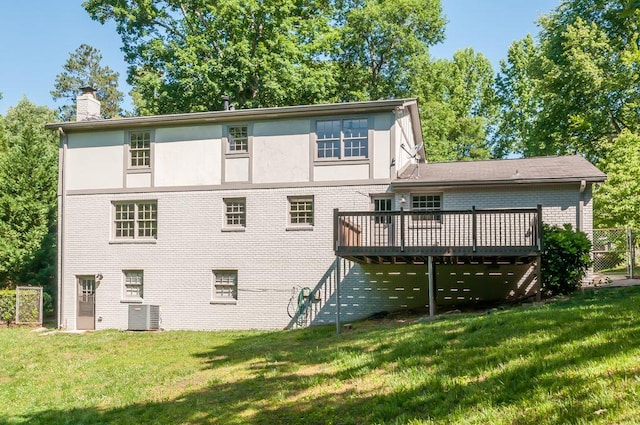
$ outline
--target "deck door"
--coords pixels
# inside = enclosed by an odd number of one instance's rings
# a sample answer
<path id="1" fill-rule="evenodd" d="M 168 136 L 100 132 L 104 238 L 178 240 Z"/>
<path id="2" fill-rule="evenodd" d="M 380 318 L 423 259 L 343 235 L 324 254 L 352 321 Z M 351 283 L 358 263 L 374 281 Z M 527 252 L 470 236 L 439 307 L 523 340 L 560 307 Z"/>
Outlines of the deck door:
<path id="1" fill-rule="evenodd" d="M 80 330 L 95 330 L 95 278 L 92 276 L 85 276 L 83 277 L 78 277 L 77 294 L 77 313 L 76 328 Z"/>
<path id="2" fill-rule="evenodd" d="M 371 240 L 373 246 L 394 246 L 395 244 L 394 226 L 393 217 L 389 215 L 374 215 L 373 220 Z M 389 197 L 377 197 L 373 199 L 374 212 L 388 212 L 392 211 L 393 199 Z"/>

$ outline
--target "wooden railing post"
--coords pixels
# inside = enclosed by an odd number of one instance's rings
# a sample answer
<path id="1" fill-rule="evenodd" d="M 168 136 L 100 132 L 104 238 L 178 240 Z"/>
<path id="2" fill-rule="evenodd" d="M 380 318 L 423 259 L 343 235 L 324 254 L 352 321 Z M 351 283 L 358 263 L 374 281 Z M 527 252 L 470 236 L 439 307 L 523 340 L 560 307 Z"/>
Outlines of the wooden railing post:
<path id="1" fill-rule="evenodd" d="M 543 248 L 543 228 L 542 209 L 542 205 L 538 203 L 537 208 L 537 219 L 538 235 L 537 245 L 539 252 L 542 252 Z"/>
<path id="2" fill-rule="evenodd" d="M 404 208 L 400 206 L 400 244 L 400 250 L 403 252 L 405 248 L 405 215 Z"/>
<path id="3" fill-rule="evenodd" d="M 477 220 L 476 209 L 475 205 L 473 206 L 472 207 L 472 251 L 476 253 L 477 245 Z"/>
<path id="4" fill-rule="evenodd" d="M 336 331 L 339 335 L 341 330 L 340 319 L 341 321 L 340 314 L 341 314 L 340 309 L 340 291 L 341 263 L 340 265 L 341 260 L 340 257 L 336 256 L 335 271 L 336 269 L 336 279 L 335 281 L 336 285 L 335 289 L 336 301 Z"/>

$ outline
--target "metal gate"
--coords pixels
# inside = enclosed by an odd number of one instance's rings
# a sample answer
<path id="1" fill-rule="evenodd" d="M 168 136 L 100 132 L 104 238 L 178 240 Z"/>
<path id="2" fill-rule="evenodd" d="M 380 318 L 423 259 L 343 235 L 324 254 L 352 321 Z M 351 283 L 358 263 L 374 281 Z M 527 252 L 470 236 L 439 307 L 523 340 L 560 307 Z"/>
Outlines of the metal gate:
<path id="1" fill-rule="evenodd" d="M 18 286 L 16 289 L 16 324 L 43 324 L 43 287 L 38 287 Z"/>
<path id="2" fill-rule="evenodd" d="M 594 272 L 605 275 L 637 276 L 639 273 L 637 266 L 640 262 L 637 256 L 640 252 L 638 245 L 640 241 L 639 232 L 630 229 L 620 228 L 611 228 L 607 229 L 593 229 L 593 245 L 592 249 L 594 264 Z"/>

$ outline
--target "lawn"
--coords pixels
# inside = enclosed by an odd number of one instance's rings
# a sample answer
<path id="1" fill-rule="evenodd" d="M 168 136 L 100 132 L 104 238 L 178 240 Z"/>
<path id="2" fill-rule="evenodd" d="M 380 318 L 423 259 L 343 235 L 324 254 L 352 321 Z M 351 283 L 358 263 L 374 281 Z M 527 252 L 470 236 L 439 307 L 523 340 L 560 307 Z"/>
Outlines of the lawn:
<path id="1" fill-rule="evenodd" d="M 430 423 L 525 424 L 566 423 L 640 423 L 640 288 L 596 289 L 542 306 L 516 307 L 486 314 L 450 315 L 431 322 L 359 322 L 349 331 L 337 336 L 333 327 L 273 332 L 170 332 L 142 333 L 103 331 L 84 334 L 57 334 L 40 336 L 28 329 L 0 329 L 0 424 L 154 423 L 181 424 L 426 424 Z"/>

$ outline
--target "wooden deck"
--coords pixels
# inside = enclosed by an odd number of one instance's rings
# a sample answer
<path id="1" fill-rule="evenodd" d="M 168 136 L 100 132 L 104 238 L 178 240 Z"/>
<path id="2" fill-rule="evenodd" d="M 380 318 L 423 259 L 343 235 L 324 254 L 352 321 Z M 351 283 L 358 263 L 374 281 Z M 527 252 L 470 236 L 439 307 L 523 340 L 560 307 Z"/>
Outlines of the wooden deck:
<path id="1" fill-rule="evenodd" d="M 425 264 L 428 257 L 538 257 L 542 247 L 542 220 L 541 205 L 536 208 L 520 209 L 472 209 L 457 211 L 434 211 L 424 212 L 406 211 L 376 212 L 342 212 L 334 209 L 334 238 L 336 255 L 356 262 L 379 264 Z"/>

